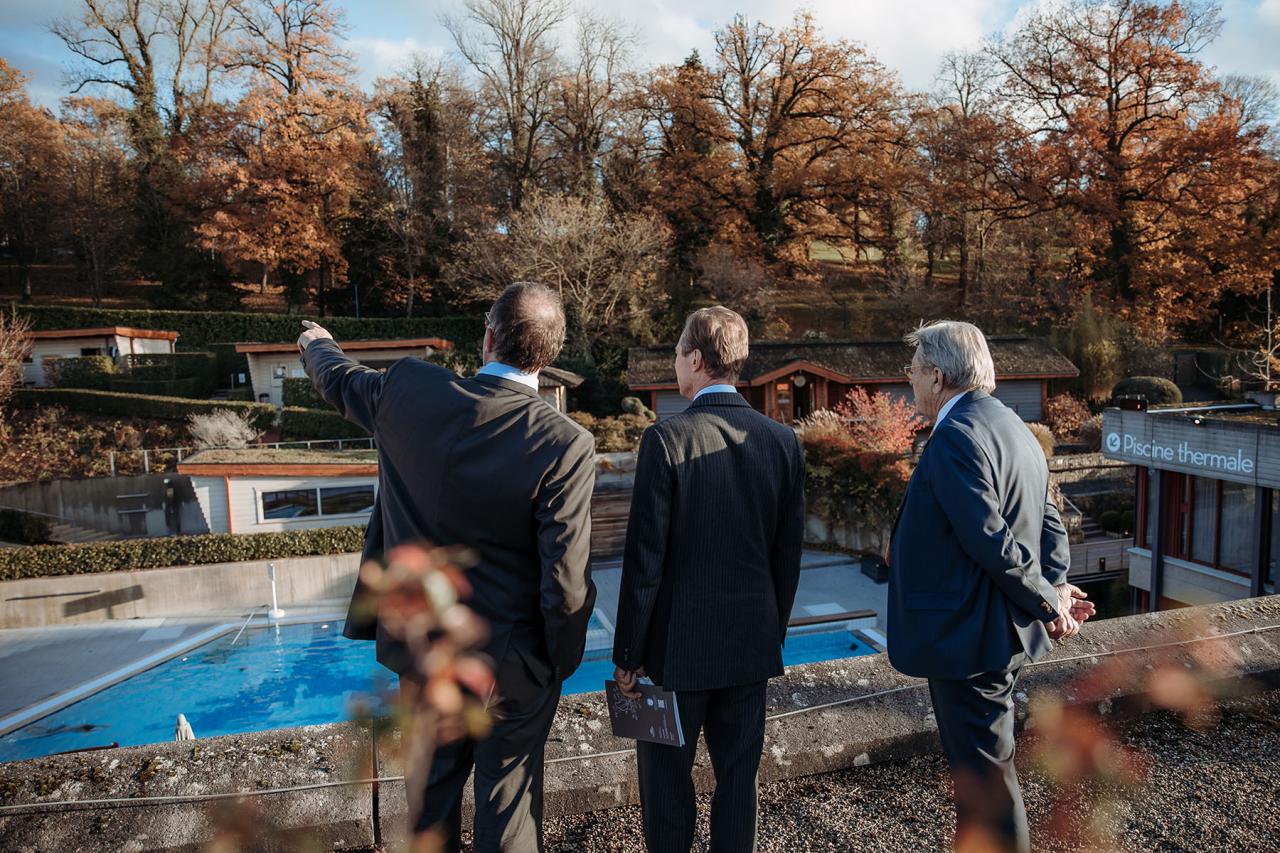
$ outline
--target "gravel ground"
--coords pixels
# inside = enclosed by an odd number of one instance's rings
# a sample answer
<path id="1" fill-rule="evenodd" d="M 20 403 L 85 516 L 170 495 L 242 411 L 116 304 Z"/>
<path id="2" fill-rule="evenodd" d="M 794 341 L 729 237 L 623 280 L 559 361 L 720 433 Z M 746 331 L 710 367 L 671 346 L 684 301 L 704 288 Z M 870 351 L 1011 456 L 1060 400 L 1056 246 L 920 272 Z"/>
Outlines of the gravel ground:
<path id="1" fill-rule="evenodd" d="M 1190 730 L 1169 713 L 1152 714 L 1121 727 L 1119 740 L 1145 757 L 1144 781 L 1136 790 L 1098 784 L 1058 790 L 1024 761 L 1020 761 L 1020 776 L 1037 847 L 1046 850 L 1078 850 L 1083 831 L 1079 822 L 1089 817 L 1102 823 L 1104 835 L 1117 851 L 1280 851 L 1280 690 L 1225 705 L 1219 724 L 1206 731 Z M 942 756 L 928 756 L 762 786 L 760 800 L 759 850 L 763 853 L 860 850 L 897 851 L 942 850 L 949 846 L 954 815 Z M 549 851 L 581 853 L 643 851 L 638 808 L 630 807 L 550 820 L 545 827 Z M 1048 826 L 1054 806 L 1094 801 L 1101 795 L 1112 802 L 1110 809 L 1082 808 L 1051 832 Z M 706 851 L 708 798 L 699 798 L 700 828 L 694 850 Z M 1024 740 L 1021 756 L 1030 753 Z"/>

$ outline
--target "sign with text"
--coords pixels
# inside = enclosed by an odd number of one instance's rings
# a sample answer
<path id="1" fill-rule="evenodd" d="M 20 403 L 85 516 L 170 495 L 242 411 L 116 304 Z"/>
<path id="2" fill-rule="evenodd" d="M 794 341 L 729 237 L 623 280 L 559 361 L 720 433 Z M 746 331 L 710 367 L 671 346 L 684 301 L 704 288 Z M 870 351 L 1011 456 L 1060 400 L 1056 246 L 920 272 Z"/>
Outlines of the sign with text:
<path id="1" fill-rule="evenodd" d="M 1106 457 L 1147 467 L 1254 485 L 1268 485 L 1280 467 L 1280 429 L 1269 429 L 1276 435 L 1264 434 L 1265 426 L 1248 422 L 1234 423 L 1227 420 L 1200 420 L 1180 414 L 1161 415 L 1158 411 L 1137 412 L 1111 409 L 1105 412 L 1102 436 L 1102 451 Z"/>

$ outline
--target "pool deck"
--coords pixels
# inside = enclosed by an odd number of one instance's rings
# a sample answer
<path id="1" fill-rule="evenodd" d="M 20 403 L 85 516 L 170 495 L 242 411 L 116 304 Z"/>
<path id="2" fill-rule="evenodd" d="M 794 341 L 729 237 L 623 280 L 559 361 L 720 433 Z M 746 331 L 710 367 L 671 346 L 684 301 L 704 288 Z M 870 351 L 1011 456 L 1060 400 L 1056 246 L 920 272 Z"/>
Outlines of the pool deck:
<path id="1" fill-rule="evenodd" d="M 54 628 L 0 629 L 0 731 L 25 723 L 14 715 L 59 707 L 80 696 L 67 696 L 71 690 L 85 695 L 209 639 L 208 635 L 242 624 L 248 614 L 243 611 L 211 612 L 199 618 L 183 617 L 110 621 Z M 843 554 L 805 551 L 793 617 L 826 616 L 850 611 L 874 610 L 882 627 L 887 600 L 887 585 L 873 582 L 859 571 L 857 564 Z M 611 643 L 621 582 L 621 560 L 596 561 L 592 574 L 598 588 L 597 609 L 607 622 L 607 629 L 589 638 L 588 648 L 602 648 Z M 287 608 L 288 621 L 330 618 L 345 611 L 346 600 L 334 600 Z M 260 612 L 253 617 L 255 624 L 265 617 Z"/>

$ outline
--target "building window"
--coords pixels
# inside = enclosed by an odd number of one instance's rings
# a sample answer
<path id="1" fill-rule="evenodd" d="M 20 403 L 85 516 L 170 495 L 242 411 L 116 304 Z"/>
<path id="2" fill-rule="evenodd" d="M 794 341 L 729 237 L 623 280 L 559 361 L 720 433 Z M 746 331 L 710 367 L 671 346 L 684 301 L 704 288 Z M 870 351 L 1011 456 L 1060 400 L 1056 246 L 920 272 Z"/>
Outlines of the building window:
<path id="1" fill-rule="evenodd" d="M 374 500 L 374 485 L 328 487 L 320 489 L 320 506 L 322 515 L 339 515 L 368 513 L 372 511 Z"/>
<path id="2" fill-rule="evenodd" d="M 1252 575 L 1251 564 L 1253 560 L 1254 544 L 1259 535 L 1254 529 L 1256 489 L 1251 486 L 1227 482 L 1221 482 L 1221 501 L 1218 567 L 1224 570 L 1245 575 Z"/>
<path id="3" fill-rule="evenodd" d="M 373 484 L 325 487 L 261 492 L 262 520 L 278 520 L 366 514 L 372 511 L 375 489 Z"/>
<path id="4" fill-rule="evenodd" d="M 1252 486 L 1165 471 L 1161 506 L 1150 500 L 1153 473 L 1141 471 L 1138 480 L 1139 506 L 1145 511 L 1146 529 L 1139 531 L 1136 544 L 1140 547 L 1150 547 L 1155 538 L 1157 512 L 1164 512 L 1164 555 L 1238 574 L 1250 575 L 1257 532 L 1253 529 L 1256 489 Z M 1280 534 L 1280 519 L 1272 523 Z M 1280 548 L 1273 547 L 1273 553 L 1280 557 Z"/>
<path id="5" fill-rule="evenodd" d="M 312 517 L 319 515 L 315 489 L 292 490 L 263 492 L 261 496 L 262 506 L 262 515 L 264 520 L 273 520 Z"/>
<path id="6" fill-rule="evenodd" d="M 80 357 L 103 355 L 103 352 L 101 348 L 94 347 L 80 348 Z"/>

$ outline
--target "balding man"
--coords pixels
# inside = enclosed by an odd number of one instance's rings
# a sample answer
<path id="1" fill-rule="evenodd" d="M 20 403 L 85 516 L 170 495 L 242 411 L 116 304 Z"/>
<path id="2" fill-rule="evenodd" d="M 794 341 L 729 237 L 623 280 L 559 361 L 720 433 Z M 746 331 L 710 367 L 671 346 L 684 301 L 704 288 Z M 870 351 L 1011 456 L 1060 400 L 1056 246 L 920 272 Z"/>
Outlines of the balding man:
<path id="1" fill-rule="evenodd" d="M 956 847 L 966 849 L 1029 851 L 1029 832 L 1014 766 L 1013 690 L 1022 666 L 1047 654 L 1054 638 L 1073 636 L 1094 610 L 1079 589 L 1066 582 L 1070 549 L 1061 519 L 1048 494 L 1048 473 L 1043 451 L 1020 417 L 994 397 L 994 367 L 983 332 L 971 324 L 945 321 L 924 326 L 905 338 L 916 349 L 907 371 L 919 414 L 933 423 L 932 435 L 910 482 L 891 540 L 888 621 L 888 654 L 893 667 L 908 675 L 927 678 L 941 741 L 954 778 L 957 813 Z"/>
<path id="2" fill-rule="evenodd" d="M 343 416 L 374 434 L 379 452 L 379 490 L 367 540 L 366 557 L 412 542 L 470 546 L 479 560 L 466 574 L 474 593 L 467 603 L 489 623 L 487 650 L 494 662 L 499 697 L 494 727 L 488 739 L 444 744 L 435 754 L 416 831 L 442 825 L 451 851 L 460 847 L 462 794 L 473 765 L 475 770 L 474 850 L 541 851 L 543 750 L 564 681 L 579 666 L 596 594 L 589 572 L 590 504 L 594 483 L 594 438 L 538 396 L 538 372 L 556 359 L 565 338 L 565 318 L 558 294 L 542 285 L 517 282 L 503 292 L 486 315 L 482 370 L 469 380 L 420 359 L 404 358 L 381 372 L 348 359 L 327 332 L 313 325 L 299 339 L 304 365 L 320 394 Z M 402 674 L 402 689 L 408 688 L 404 647 L 385 634 L 360 605 L 364 590 L 357 588 L 344 631 L 349 638 L 376 639 L 379 662 Z"/>

